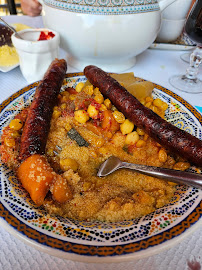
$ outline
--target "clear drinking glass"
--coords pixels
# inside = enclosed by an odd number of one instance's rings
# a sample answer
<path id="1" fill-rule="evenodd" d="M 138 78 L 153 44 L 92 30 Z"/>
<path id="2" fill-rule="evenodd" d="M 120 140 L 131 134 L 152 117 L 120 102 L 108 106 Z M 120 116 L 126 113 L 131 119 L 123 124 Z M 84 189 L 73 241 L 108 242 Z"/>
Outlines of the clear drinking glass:
<path id="1" fill-rule="evenodd" d="M 190 59 L 191 53 L 183 53 L 180 57 L 184 62 L 189 63 L 190 63 Z"/>
<path id="2" fill-rule="evenodd" d="M 189 93 L 201 93 L 202 91 L 202 81 L 197 78 L 197 75 L 199 70 L 199 66 L 202 61 L 202 0 L 196 0 L 195 4 L 194 4 L 185 24 L 185 30 L 190 39 L 196 43 L 197 47 L 193 52 L 190 57 L 190 64 L 186 71 L 186 74 L 182 75 L 176 75 L 170 78 L 169 82 L 173 86 L 179 90 Z"/>

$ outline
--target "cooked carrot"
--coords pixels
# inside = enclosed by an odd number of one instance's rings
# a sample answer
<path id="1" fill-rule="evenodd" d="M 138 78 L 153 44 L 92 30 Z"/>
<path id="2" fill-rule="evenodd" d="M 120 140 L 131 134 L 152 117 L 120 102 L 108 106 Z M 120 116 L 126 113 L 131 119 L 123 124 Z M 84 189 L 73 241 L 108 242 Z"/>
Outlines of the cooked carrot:
<path id="1" fill-rule="evenodd" d="M 60 203 L 64 203 L 70 199 L 72 198 L 72 193 L 66 179 L 63 178 L 59 175 L 57 175 L 57 179 L 56 180 L 51 188 L 51 191 L 53 195 L 53 197 L 56 201 Z"/>
<path id="2" fill-rule="evenodd" d="M 30 195 L 31 198 L 36 204 L 38 206 L 42 205 L 45 197 L 50 187 L 51 183 L 55 180 L 56 174 L 50 166 L 46 160 L 44 156 L 36 154 L 29 157 L 22 163 L 18 169 L 17 174 L 21 182 L 23 187 L 27 190 Z"/>
<path id="3" fill-rule="evenodd" d="M 115 119 L 111 111 L 109 110 L 107 110 L 103 112 L 102 128 L 105 130 L 112 131 L 110 132 L 115 133 L 118 129 L 119 131 L 120 126 Z"/>

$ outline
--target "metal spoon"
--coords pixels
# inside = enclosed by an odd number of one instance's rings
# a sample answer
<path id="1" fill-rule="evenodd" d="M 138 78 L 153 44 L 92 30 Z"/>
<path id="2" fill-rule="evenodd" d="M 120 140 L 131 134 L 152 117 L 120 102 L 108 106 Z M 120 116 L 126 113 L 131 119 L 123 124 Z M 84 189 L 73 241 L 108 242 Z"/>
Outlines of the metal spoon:
<path id="1" fill-rule="evenodd" d="M 164 168 L 150 166 L 134 164 L 125 162 L 123 162 L 116 157 L 112 156 L 109 158 L 101 165 L 97 174 L 97 176 L 101 177 L 106 176 L 110 174 L 119 169 L 124 168 L 131 169 L 141 173 L 144 174 L 158 178 L 159 178 L 170 181 L 180 184 L 184 184 L 192 186 L 199 188 L 202 188 L 202 175 L 188 172 L 175 170 Z"/>
<path id="2" fill-rule="evenodd" d="M 19 39 L 23 39 L 22 38 L 15 29 L 15 28 L 11 26 L 0 17 L 0 20 L 14 33 L 15 33 L 15 34 Z"/>

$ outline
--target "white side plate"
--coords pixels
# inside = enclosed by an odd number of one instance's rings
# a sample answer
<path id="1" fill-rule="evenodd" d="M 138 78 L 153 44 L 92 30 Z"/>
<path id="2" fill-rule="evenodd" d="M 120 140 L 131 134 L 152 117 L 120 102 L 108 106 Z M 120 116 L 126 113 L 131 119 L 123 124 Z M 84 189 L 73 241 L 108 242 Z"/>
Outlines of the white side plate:
<path id="1" fill-rule="evenodd" d="M 3 72 L 8 72 L 19 66 L 19 63 L 16 64 L 11 66 L 0 66 L 0 71 Z"/>

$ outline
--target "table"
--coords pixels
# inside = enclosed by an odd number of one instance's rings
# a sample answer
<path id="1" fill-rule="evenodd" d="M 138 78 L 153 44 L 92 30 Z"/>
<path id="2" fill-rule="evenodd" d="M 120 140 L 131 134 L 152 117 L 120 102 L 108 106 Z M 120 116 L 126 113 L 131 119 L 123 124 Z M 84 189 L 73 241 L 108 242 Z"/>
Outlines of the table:
<path id="1" fill-rule="evenodd" d="M 159 254 L 131 262 L 107 264 L 90 264 L 70 261 L 54 257 L 37 250 L 25 244 L 8 233 L 4 228 L 0 227 L 0 270 L 8 270 L 15 269 L 30 270 L 54 270 L 102 270 L 106 269 L 115 270 L 119 270 L 123 269 L 128 270 L 176 270 L 191 269 L 199 270 L 202 263 L 202 258 L 201 254 L 202 246 L 202 228 L 200 227 L 184 239 L 180 240 L 175 246 L 167 250 L 163 250 Z M 191 94 L 183 93 L 171 87 L 168 81 L 169 77 L 175 74 L 181 73 L 185 71 L 187 66 L 180 58 L 180 54 L 184 53 L 184 51 L 178 51 L 158 50 L 148 49 L 137 57 L 137 61 L 136 65 L 126 72 L 134 72 L 135 76 L 149 80 L 161 85 L 171 90 L 181 96 L 191 104 L 197 107 L 202 113 L 202 94 Z M 0 72 L 0 103 L 17 91 L 28 84 L 22 75 L 19 66 L 11 71 L 6 73 Z M 43 27 L 42 17 L 14 16 L 4 16 L 5 20 L 10 23 L 23 23 L 33 27 Z M 80 71 L 68 65 L 68 73 Z M 188 266 L 193 261 L 198 262 L 198 268 L 193 268 L 193 263 Z M 201 66 L 199 77 L 202 78 L 202 68 Z M 64 51 L 61 50 L 61 55 L 66 56 Z"/>

